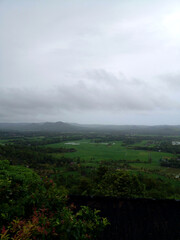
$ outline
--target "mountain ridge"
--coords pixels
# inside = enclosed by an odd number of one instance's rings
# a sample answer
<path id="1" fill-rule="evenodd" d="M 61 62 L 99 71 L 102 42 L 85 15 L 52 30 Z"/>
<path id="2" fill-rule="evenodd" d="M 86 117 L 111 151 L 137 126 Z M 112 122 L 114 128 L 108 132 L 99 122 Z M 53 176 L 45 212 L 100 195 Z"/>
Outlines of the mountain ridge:
<path id="1" fill-rule="evenodd" d="M 30 123 L 0 123 L 0 130 L 3 131 L 36 131 L 34 132 L 40 131 L 55 132 L 66 133 L 85 132 L 83 131 L 92 132 L 96 131 L 111 132 L 115 132 L 117 131 L 122 133 L 137 134 L 166 134 L 175 135 L 180 134 L 180 125 L 153 125 L 155 126 L 147 125 L 126 125 L 98 124 L 88 124 L 68 123 L 60 121 L 56 121 L 58 122 L 52 122 Z"/>

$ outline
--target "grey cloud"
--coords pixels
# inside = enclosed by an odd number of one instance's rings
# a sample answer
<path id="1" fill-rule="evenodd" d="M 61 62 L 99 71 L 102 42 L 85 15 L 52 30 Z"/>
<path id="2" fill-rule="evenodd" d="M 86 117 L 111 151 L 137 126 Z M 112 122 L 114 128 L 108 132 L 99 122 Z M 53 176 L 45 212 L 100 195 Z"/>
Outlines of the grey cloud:
<path id="1" fill-rule="evenodd" d="M 97 112 L 102 111 L 113 115 L 132 112 L 137 117 L 139 113 L 150 113 L 154 118 L 158 111 L 172 112 L 180 110 L 179 91 L 179 65 L 180 57 L 178 53 L 180 48 L 180 32 L 175 29 L 179 25 L 173 24 L 174 36 L 168 26 L 163 25 L 164 19 L 180 11 L 180 5 L 178 1 L 146 1 L 138 0 L 129 2 L 125 1 L 109 0 L 97 1 L 93 0 L 89 1 L 77 0 L 63 1 L 34 0 L 30 1 L 18 0 L 1 0 L 0 5 L 0 26 L 1 30 L 0 47 L 0 121 L 8 121 L 24 119 L 28 120 L 33 119 L 43 120 L 45 118 L 60 120 L 66 119 L 85 112 L 96 116 Z"/>
<path id="2" fill-rule="evenodd" d="M 39 114 L 43 116 L 49 114 L 53 116 L 64 112 L 85 111 L 106 111 L 111 113 L 114 111 L 131 111 L 135 112 L 142 111 L 168 110 L 173 108 L 172 107 L 180 109 L 180 105 L 177 100 L 175 104 L 172 99 L 165 93 L 163 94 L 160 89 L 154 92 L 151 85 L 144 85 L 139 79 L 131 80 L 127 80 L 122 74 L 118 77 L 113 74 L 101 69 L 102 70 L 95 70 L 89 71 L 85 74 L 87 78 L 83 80 L 77 81 L 70 85 L 66 84 L 59 85 L 57 88 L 52 88 L 43 92 L 36 89 L 19 89 L 21 88 L 0 90 L 0 111 L 1 117 L 6 115 L 13 116 L 19 116 L 23 117 L 23 115 L 34 116 Z"/>
<path id="3" fill-rule="evenodd" d="M 177 74 L 166 74 L 159 76 L 160 81 L 161 79 L 162 84 L 164 84 L 169 90 L 173 90 L 171 89 L 179 91 L 180 87 L 180 73 L 175 73 Z"/>

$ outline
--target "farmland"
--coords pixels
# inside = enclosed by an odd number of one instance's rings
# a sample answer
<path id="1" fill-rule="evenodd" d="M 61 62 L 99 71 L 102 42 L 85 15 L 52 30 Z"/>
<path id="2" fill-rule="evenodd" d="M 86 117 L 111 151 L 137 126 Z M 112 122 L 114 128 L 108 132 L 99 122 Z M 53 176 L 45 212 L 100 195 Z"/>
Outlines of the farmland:
<path id="1" fill-rule="evenodd" d="M 17 153 L 18 157 L 14 162 L 30 165 L 32 161 L 26 161 L 26 159 L 21 160 L 21 155 L 26 156 L 23 152 L 30 153 L 26 158 L 32 155 L 31 158 L 34 156 L 32 167 L 45 174 L 51 175 L 53 171 L 58 175 L 68 176 L 71 175 L 76 176 L 83 172 L 89 174 L 100 166 L 107 166 L 115 171 L 118 169 L 128 170 L 135 173 L 141 173 L 155 178 L 159 177 L 172 182 L 176 185 L 179 184 L 180 168 L 163 167 L 160 163 L 161 159 L 174 159 L 178 157 L 179 146 L 172 146 L 172 140 L 178 140 L 178 137 L 170 136 L 165 137 L 138 135 L 130 136 L 126 135 L 102 134 L 66 134 L 52 135 L 42 133 L 38 135 L 29 133 L 27 134 L 15 136 L 11 134 L 5 137 L 1 137 L 0 142 L 0 147 L 4 146 L 15 149 L 20 149 L 21 154 Z M 38 160 L 37 158 L 41 158 L 42 154 L 45 160 Z"/>
<path id="2" fill-rule="evenodd" d="M 132 149 L 132 146 L 123 146 L 123 141 L 106 142 L 102 142 L 98 143 L 85 139 L 80 140 L 68 142 L 63 142 L 52 144 L 45 145 L 46 147 L 57 148 L 73 148 L 77 151 L 66 153 L 57 153 L 51 154 L 57 158 L 61 158 L 63 156 L 69 158 L 74 159 L 75 163 L 78 159 L 82 166 L 96 168 L 101 164 L 105 164 L 109 166 L 114 165 L 118 168 L 122 168 L 123 167 L 131 169 L 134 171 L 146 173 L 151 175 L 151 177 L 161 177 L 170 179 L 174 182 L 177 182 L 176 176 L 180 173 L 179 169 L 172 168 L 168 168 L 160 166 L 160 159 L 165 158 L 172 158 L 176 156 L 172 153 L 151 151 L 140 150 L 136 150 Z M 144 141 L 133 144 L 133 146 L 146 146 L 150 141 Z"/>
<path id="3" fill-rule="evenodd" d="M 23 165 L 33 169 L 42 177 L 48 176 L 56 181 L 58 185 L 62 185 L 69 189 L 70 193 L 76 194 L 80 194 L 84 191 L 82 185 L 91 185 L 88 195 L 91 191 L 93 183 L 97 177 L 98 168 L 106 168 L 110 173 L 122 172 L 126 172 L 133 176 L 143 177 L 157 181 L 162 181 L 158 184 L 165 183 L 171 184 L 174 189 L 175 194 L 180 185 L 180 168 L 171 166 L 172 161 L 179 162 L 180 147 L 171 145 L 173 140 L 178 141 L 178 136 L 139 135 L 120 134 L 110 133 L 70 133 L 62 134 L 42 132 L 38 133 L 25 132 L 21 133 L 8 133 L 2 136 L 0 140 L 0 149 L 1 159 L 9 159 L 13 165 Z M 166 197 L 166 193 L 161 197 Z"/>
<path id="4" fill-rule="evenodd" d="M 57 154 L 53 154 L 57 157 L 64 156 L 72 158 L 77 158 L 79 157 L 82 161 L 86 163 L 86 164 L 91 163 L 96 165 L 102 161 L 107 161 L 111 162 L 112 160 L 115 161 L 131 162 L 132 166 L 134 164 L 149 168 L 155 168 L 159 166 L 159 160 L 163 157 L 173 157 L 174 155 L 170 153 L 158 152 L 154 152 L 138 150 L 128 149 L 127 147 L 123 146 L 121 141 L 112 142 L 108 143 L 103 142 L 101 143 L 97 143 L 90 141 L 81 140 L 79 141 L 67 142 L 51 144 L 46 145 L 46 147 L 56 148 L 60 148 L 63 147 L 68 148 L 72 147 L 76 150 L 75 152 L 62 154 L 62 153 Z M 151 156 L 152 160 L 151 164 L 147 164 Z M 139 160 L 139 164 L 135 164 L 138 162 Z"/>

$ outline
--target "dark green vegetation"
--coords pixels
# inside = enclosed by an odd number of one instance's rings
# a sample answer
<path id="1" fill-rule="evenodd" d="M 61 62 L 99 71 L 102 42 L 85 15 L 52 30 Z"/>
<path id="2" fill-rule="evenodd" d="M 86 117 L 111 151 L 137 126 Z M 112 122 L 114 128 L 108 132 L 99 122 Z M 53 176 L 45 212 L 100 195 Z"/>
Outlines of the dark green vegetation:
<path id="1" fill-rule="evenodd" d="M 0 168 L 1 220 L 0 224 L 7 226 L 3 231 L 5 236 L 0 239 L 9 239 L 19 234 L 25 234 L 22 229 L 24 225 L 30 237 L 22 239 L 31 239 L 32 235 L 38 239 L 42 239 L 42 235 L 47 237 L 43 239 L 54 239 L 60 236 L 64 239 L 85 239 L 94 233 L 94 239 L 107 223 L 105 219 L 103 220 L 94 212 L 87 208 L 83 208 L 79 211 L 73 211 L 74 206 L 66 207 L 66 194 L 98 196 L 108 196 L 128 198 L 180 199 L 180 144 L 179 146 L 180 137 L 176 134 L 172 136 L 148 135 L 137 135 L 126 133 L 124 131 L 113 131 L 104 133 L 100 131 L 93 132 L 85 131 L 69 133 L 38 132 L 24 131 L 13 132 L 5 131 L 0 132 Z M 43 224 L 41 216 L 46 219 Z M 92 217 L 98 221 L 91 222 Z M 21 230 L 18 234 L 17 228 Z M 9 230 L 6 232 L 8 224 Z"/>
<path id="2" fill-rule="evenodd" d="M 63 188 L 56 185 L 52 179 L 45 178 L 41 179 L 39 175 L 32 170 L 21 166 L 11 166 L 7 160 L 1 160 L 0 163 L 0 226 L 2 230 L 0 235 L 1 239 L 7 240 L 10 239 L 28 240 L 33 239 L 63 239 L 67 240 L 72 239 L 84 239 L 91 238 L 95 239 L 108 223 L 107 219 L 99 217 L 97 209 L 94 211 L 87 207 L 81 207 L 80 211 L 75 211 L 76 207 L 72 204 L 71 206 L 67 206 L 66 202 L 67 198 L 67 191 Z"/>
<path id="3" fill-rule="evenodd" d="M 9 160 L 12 165 L 22 165 L 28 168 L 34 169 L 41 177 L 50 177 L 60 186 L 66 187 L 71 194 L 79 194 L 104 195 L 95 188 L 105 178 L 107 173 L 103 175 L 99 178 L 98 173 L 99 169 L 106 168 L 108 176 L 114 174 L 118 176 L 122 173 L 127 175 L 136 182 L 135 177 L 140 181 L 144 191 L 136 195 L 136 197 L 171 198 L 179 198 L 180 171 L 179 166 L 180 145 L 172 145 L 172 142 L 176 142 L 180 141 L 178 136 L 133 135 L 125 134 L 120 132 L 104 133 L 97 132 L 89 133 L 73 133 L 31 132 L 1 132 L 0 147 L 0 158 Z M 117 193 L 113 193 L 114 196 L 123 196 L 123 194 Z M 156 197 L 154 192 L 151 197 L 151 191 L 158 193 Z M 134 194 L 129 194 L 128 197 L 134 196 Z M 158 190 L 162 187 L 162 191 Z M 152 185 L 151 190 L 149 185 Z"/>

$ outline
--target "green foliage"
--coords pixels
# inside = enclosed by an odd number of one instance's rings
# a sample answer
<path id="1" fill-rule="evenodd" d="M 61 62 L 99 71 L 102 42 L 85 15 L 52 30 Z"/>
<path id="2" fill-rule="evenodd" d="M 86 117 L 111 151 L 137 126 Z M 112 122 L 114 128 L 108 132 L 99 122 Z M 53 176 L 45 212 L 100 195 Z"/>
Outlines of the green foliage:
<path id="1" fill-rule="evenodd" d="M 96 177 L 98 178 L 96 180 L 98 181 L 102 179 L 104 175 L 108 172 L 108 167 L 104 166 L 101 166 L 101 164 L 97 170 L 96 176 L 97 175 Z"/>
<path id="2" fill-rule="evenodd" d="M 180 158 L 162 158 L 160 161 L 161 166 L 168 167 L 176 168 L 180 168 Z"/>
<path id="3" fill-rule="evenodd" d="M 127 198 L 131 197 L 144 196 L 144 194 L 145 186 L 141 183 L 136 175 L 131 175 L 127 172 L 123 171 L 118 171 L 114 172 L 108 171 L 102 177 L 97 185 L 98 186 L 93 188 L 95 195 L 111 196 L 118 197 L 123 197 Z"/>
<path id="4" fill-rule="evenodd" d="M 33 191 L 29 197 L 29 205 L 30 203 L 32 207 L 35 206 L 39 208 L 42 206 L 49 209 L 50 210 L 54 211 L 55 210 L 58 208 L 62 208 L 63 207 L 67 199 L 67 190 L 63 187 L 57 187 L 53 180 L 46 177 L 47 178 L 43 179 L 42 183 L 38 185 L 38 187 Z"/>
<path id="5" fill-rule="evenodd" d="M 66 203 L 67 197 L 67 192 L 62 186 L 61 188 L 57 187 L 53 180 L 46 177 L 42 181 L 38 175 L 28 168 L 16 166 L 11 166 L 8 161 L 0 161 L 0 198 L 1 196 L 0 208 L 1 220 L 0 225 L 2 229 L 1 235 L 1 239 L 8 240 L 12 239 L 13 240 L 46 239 L 62 239 L 83 240 L 88 238 L 95 239 L 108 223 L 107 218 L 102 218 L 98 215 L 99 211 L 90 209 L 87 207 L 82 207 L 79 211 L 75 211 L 75 206 L 72 204 L 69 208 Z"/>
<path id="6" fill-rule="evenodd" d="M 4 220 L 8 220 L 12 218 L 12 216 L 20 216 L 25 214 L 25 208 L 28 203 L 29 205 L 29 198 L 35 188 L 36 190 L 38 186 L 42 182 L 40 178 L 33 170 L 20 166 L 11 166 L 7 160 L 3 160 L 5 161 L 0 161 L 0 200 L 1 198 L 0 205 L 0 223 Z"/>
<path id="7" fill-rule="evenodd" d="M 96 239 L 101 231 L 106 227 L 109 223 L 106 218 L 102 218 L 98 215 L 99 211 L 94 209 L 94 211 L 87 207 L 82 206 L 80 210 L 75 213 L 73 212 L 72 208 L 75 208 L 75 206 L 71 204 L 71 208 L 65 207 L 62 208 L 55 213 L 51 212 L 45 208 L 37 210 L 34 210 L 33 215 L 28 219 L 19 219 L 17 218 L 11 222 L 7 228 L 3 227 L 0 235 L 2 240 L 14 240 L 45 239 L 50 240 L 52 239 L 75 240 Z"/>
<path id="8" fill-rule="evenodd" d="M 92 191 L 92 184 L 91 180 L 87 177 L 81 177 L 80 180 L 78 191 L 81 192 L 82 195 L 90 195 Z"/>
<path id="9" fill-rule="evenodd" d="M 97 176 L 95 179 L 97 184 L 94 184 L 91 193 L 92 195 L 103 196 L 110 196 L 126 198 L 149 198 L 162 199 L 171 198 L 180 199 L 180 193 L 179 189 L 173 186 L 170 182 L 162 180 L 161 178 L 155 178 L 149 177 L 144 174 L 136 174 L 131 171 L 123 170 L 115 170 L 117 171 L 112 170 L 104 171 L 103 175 L 103 167 L 100 167 L 97 172 Z"/>
<path id="10" fill-rule="evenodd" d="M 80 210 L 74 214 L 72 210 L 68 208 L 63 208 L 60 214 L 61 218 L 61 222 L 56 220 L 57 226 L 56 228 L 58 233 L 62 238 L 62 239 L 67 240 L 71 239 L 74 240 L 84 240 L 88 238 L 91 239 L 96 239 L 101 231 L 109 224 L 106 218 L 102 218 L 98 215 L 99 211 L 97 210 L 92 211 L 89 207 L 83 206 L 82 206 Z M 74 205 L 70 207 L 74 208 Z"/>
<path id="11" fill-rule="evenodd" d="M 56 162 L 56 159 L 52 157 L 49 153 L 48 149 L 44 150 L 40 148 L 30 146 L 18 145 L 7 144 L 5 145 L 0 145 L 0 155 L 4 158 L 8 159 L 14 164 L 21 164 L 30 166 L 35 168 L 37 165 L 38 164 L 52 163 Z M 59 151 L 59 150 L 60 149 L 56 150 Z"/>
<path id="12" fill-rule="evenodd" d="M 123 135 L 115 132 L 106 134 L 99 132 L 100 133 L 60 134 L 36 133 L 24 133 L 23 136 L 11 134 L 4 136 L 0 148 L 1 159 L 6 156 L 10 160 L 11 164 L 23 164 L 28 167 L 33 168 L 44 180 L 35 186 L 31 194 L 26 194 L 25 202 L 20 200 L 19 206 L 30 206 L 39 205 L 42 201 L 45 205 L 49 204 L 42 199 L 52 199 L 52 203 L 56 200 L 51 197 L 51 191 L 58 193 L 65 191 L 59 186 L 67 188 L 70 194 L 93 195 L 100 195 L 129 197 L 168 198 L 179 198 L 179 171 L 177 167 L 179 163 L 177 154 L 179 150 L 180 146 L 172 146 L 172 140 L 180 140 L 173 137 Z M 58 186 L 57 190 L 51 186 L 49 190 L 44 178 L 46 176 L 53 180 Z M 14 185 L 8 177 L 4 184 L 1 178 L 1 186 L 10 184 L 9 188 L 20 188 L 17 183 Z M 27 177 L 28 189 L 31 185 Z M 24 211 L 23 207 L 16 212 Z M 13 175 L 12 171 L 13 167 L 11 165 L 11 175 Z M 12 178 L 16 179 L 16 172 Z M 20 179 L 19 174 L 16 182 Z M 140 172 L 143 177 L 138 176 Z M 26 189 L 26 185 L 21 192 Z M 177 161 L 172 160 L 177 158 Z M 124 172 L 127 174 L 120 174 Z"/>

